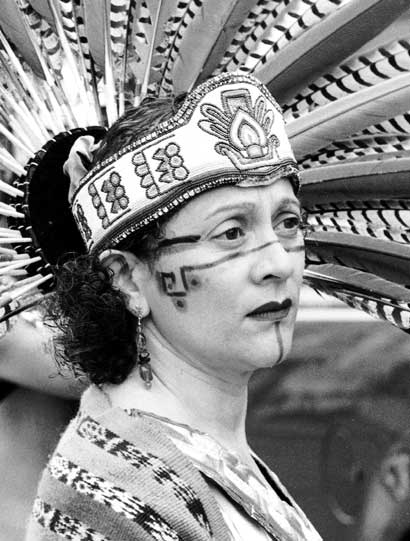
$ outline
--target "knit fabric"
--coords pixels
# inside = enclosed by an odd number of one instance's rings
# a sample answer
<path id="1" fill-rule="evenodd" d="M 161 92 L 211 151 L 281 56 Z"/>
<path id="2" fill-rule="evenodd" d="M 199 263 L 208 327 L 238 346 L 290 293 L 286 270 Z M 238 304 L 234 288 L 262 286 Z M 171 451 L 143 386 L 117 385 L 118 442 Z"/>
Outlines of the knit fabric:
<path id="1" fill-rule="evenodd" d="M 226 522 L 230 524 L 229 528 L 235 539 L 250 539 L 242 535 L 238 537 L 237 526 L 231 527 L 235 521 L 244 525 L 244 517 L 251 518 L 253 525 L 259 524 L 266 533 L 270 533 L 270 539 L 280 539 L 280 541 L 321 541 L 321 537 L 275 474 L 261 460 L 256 454 L 252 453 L 254 461 L 263 475 L 264 482 L 244 463 L 236 453 L 223 447 L 211 436 L 191 427 L 150 413 L 131 409 L 129 414 L 153 417 L 159 420 L 167 430 L 169 438 L 183 454 L 188 457 L 201 473 L 210 481 L 213 494 L 218 494 L 217 501 Z M 228 517 L 225 511 L 227 506 L 237 511 L 232 518 L 233 513 Z M 221 508 L 221 502 L 225 502 L 224 509 Z M 229 506 L 233 501 L 237 507 Z"/>
<path id="2" fill-rule="evenodd" d="M 251 517 L 265 537 L 277 541 L 319 541 L 320 537 L 276 477 L 262 462 L 259 466 L 275 489 L 264 484 L 230 452 L 222 448 L 210 436 L 190 428 L 145 412 L 130 412 L 112 407 L 106 395 L 96 387 L 90 387 L 83 397 L 78 415 L 69 425 L 49 463 L 42 477 L 25 541 L 55 540 L 68 539 L 75 541 L 180 540 L 223 540 L 237 538 L 225 521 L 215 494 L 216 489 L 241 509 L 244 517 Z"/>
<path id="3" fill-rule="evenodd" d="M 111 407 L 103 393 L 92 386 L 84 395 L 78 415 L 70 424 L 61 439 L 42 477 L 25 541 L 60 541 L 66 539 L 77 541 L 178 541 L 227 540 L 230 536 L 218 506 L 201 474 L 167 437 L 157 421 L 142 417 L 133 418 L 121 409 Z"/>

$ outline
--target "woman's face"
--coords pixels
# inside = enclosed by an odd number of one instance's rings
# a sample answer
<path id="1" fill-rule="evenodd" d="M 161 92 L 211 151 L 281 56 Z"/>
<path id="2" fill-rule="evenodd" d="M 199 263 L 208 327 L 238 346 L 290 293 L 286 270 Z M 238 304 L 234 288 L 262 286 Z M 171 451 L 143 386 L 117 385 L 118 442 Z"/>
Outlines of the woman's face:
<path id="1" fill-rule="evenodd" d="M 143 281 L 142 291 L 150 307 L 150 316 L 156 329 L 175 351 L 194 365 L 207 372 L 229 377 L 250 372 L 257 368 L 271 366 L 280 361 L 290 349 L 304 265 L 304 245 L 301 227 L 300 205 L 288 180 L 282 179 L 269 186 L 245 188 L 232 186 L 215 189 L 200 195 L 185 205 L 166 225 L 164 241 L 151 271 Z"/>

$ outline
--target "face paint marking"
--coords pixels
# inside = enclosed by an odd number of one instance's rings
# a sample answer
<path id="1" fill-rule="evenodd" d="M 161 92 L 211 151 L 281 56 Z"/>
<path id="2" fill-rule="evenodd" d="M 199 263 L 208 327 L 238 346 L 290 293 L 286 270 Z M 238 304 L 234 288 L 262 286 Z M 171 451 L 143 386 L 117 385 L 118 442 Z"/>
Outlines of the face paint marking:
<path id="1" fill-rule="evenodd" d="M 213 262 L 198 265 L 190 266 L 185 266 L 181 267 L 181 271 L 186 272 L 190 272 L 194 270 L 203 270 L 207 269 L 212 268 L 228 261 L 242 257 L 255 252 L 260 251 L 272 245 L 280 242 L 278 239 L 273 241 L 269 242 L 251 249 L 244 251 L 239 251 L 229 255 L 223 257 Z"/>
<path id="2" fill-rule="evenodd" d="M 186 302 L 184 299 L 180 298 L 173 298 L 172 300 L 174 305 L 178 310 L 183 311 L 186 309 Z"/>
<path id="3" fill-rule="evenodd" d="M 201 237 L 198 235 L 189 235 L 185 236 L 181 236 L 167 239 L 168 238 L 161 240 L 158 244 L 158 248 L 160 249 L 169 247 L 175 245 L 180 244 L 191 243 L 195 243 L 199 241 Z"/>
<path id="4" fill-rule="evenodd" d="M 194 289 L 198 289 L 201 285 L 201 281 L 199 277 L 195 275 L 191 277 L 189 283 L 190 288 Z"/>
<path id="5" fill-rule="evenodd" d="M 174 272 L 158 272 L 157 270 L 156 275 L 157 281 L 159 285 L 160 290 L 164 292 L 167 296 L 178 297 L 185 296 L 186 294 L 185 288 L 184 284 L 178 286 L 177 282 L 177 278 Z"/>
<path id="6" fill-rule="evenodd" d="M 157 282 L 161 291 L 166 295 L 172 297 L 185 297 L 190 289 L 196 289 L 200 287 L 201 282 L 197 275 L 192 276 L 188 279 L 188 273 L 213 268 L 221 264 L 262 250 L 272 245 L 280 243 L 280 240 L 275 240 L 245 251 L 239 251 L 221 258 L 211 263 L 180 267 L 178 276 L 173 272 L 156 272 Z M 302 252 L 305 248 L 303 244 L 292 248 L 284 248 L 288 252 Z M 173 299 L 174 305 L 180 309 L 186 309 L 186 303 L 180 299 L 180 303 Z M 278 342 L 282 340 L 279 332 Z M 178 237 L 182 239 L 187 237 Z"/>
<path id="7" fill-rule="evenodd" d="M 278 320 L 274 325 L 275 332 L 278 343 L 279 350 L 279 354 L 278 363 L 279 363 L 283 360 L 284 352 L 284 348 L 283 341 L 280 329 L 280 323 Z"/>
<path id="8" fill-rule="evenodd" d="M 190 288 L 190 282 L 187 277 L 187 273 L 190 273 L 196 270 L 202 270 L 212 268 L 227 261 L 238 258 L 263 249 L 271 245 L 279 243 L 278 239 L 246 251 L 236 252 L 226 256 L 214 262 L 192 266 L 184 266 L 179 269 L 179 280 L 174 272 L 156 272 L 156 276 L 159 287 L 166 295 L 174 297 L 177 296 L 181 297 L 186 295 L 186 293 Z M 198 284 L 194 283 L 193 286 L 196 288 Z M 195 279 L 198 280 L 198 277 L 190 277 Z"/>

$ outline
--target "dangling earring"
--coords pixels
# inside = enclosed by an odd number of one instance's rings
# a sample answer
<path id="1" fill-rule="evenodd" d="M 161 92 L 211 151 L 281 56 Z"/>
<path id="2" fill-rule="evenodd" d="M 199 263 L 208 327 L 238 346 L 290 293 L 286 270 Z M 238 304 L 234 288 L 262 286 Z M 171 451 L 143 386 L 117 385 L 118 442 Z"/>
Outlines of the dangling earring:
<path id="1" fill-rule="evenodd" d="M 146 339 L 144 334 L 142 330 L 142 317 L 140 312 L 138 312 L 137 317 L 137 328 L 136 333 L 137 353 L 139 372 L 140 376 L 144 383 L 146 388 L 149 389 L 151 388 L 153 378 L 152 371 L 150 363 L 150 357 L 149 353 L 146 348 Z"/>

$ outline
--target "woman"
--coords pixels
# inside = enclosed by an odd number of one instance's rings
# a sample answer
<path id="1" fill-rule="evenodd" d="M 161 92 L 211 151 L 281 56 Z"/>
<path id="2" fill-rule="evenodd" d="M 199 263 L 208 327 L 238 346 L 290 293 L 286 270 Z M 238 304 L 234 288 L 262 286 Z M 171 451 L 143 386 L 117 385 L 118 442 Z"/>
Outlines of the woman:
<path id="1" fill-rule="evenodd" d="M 64 168 L 69 173 L 71 206 L 90 255 L 67 263 L 61 270 L 57 304 L 52 308 L 63 333 L 60 344 L 76 371 L 84 371 L 94 384 L 84 393 L 79 413 L 63 436 L 43 476 L 26 539 L 247 539 L 316 540 L 320 537 L 276 477 L 248 448 L 245 431 L 248 380 L 256 369 L 280 363 L 290 349 L 304 264 L 303 226 L 297 193 L 297 168 L 285 132 L 280 110 L 264 86 L 251 77 L 225 74 L 208 81 L 189 94 L 177 110 L 168 102 L 152 101 L 125 115 L 108 133 L 98 149 L 90 136 L 77 141 Z M 84 177 L 84 163 L 94 152 L 95 167 Z"/>

